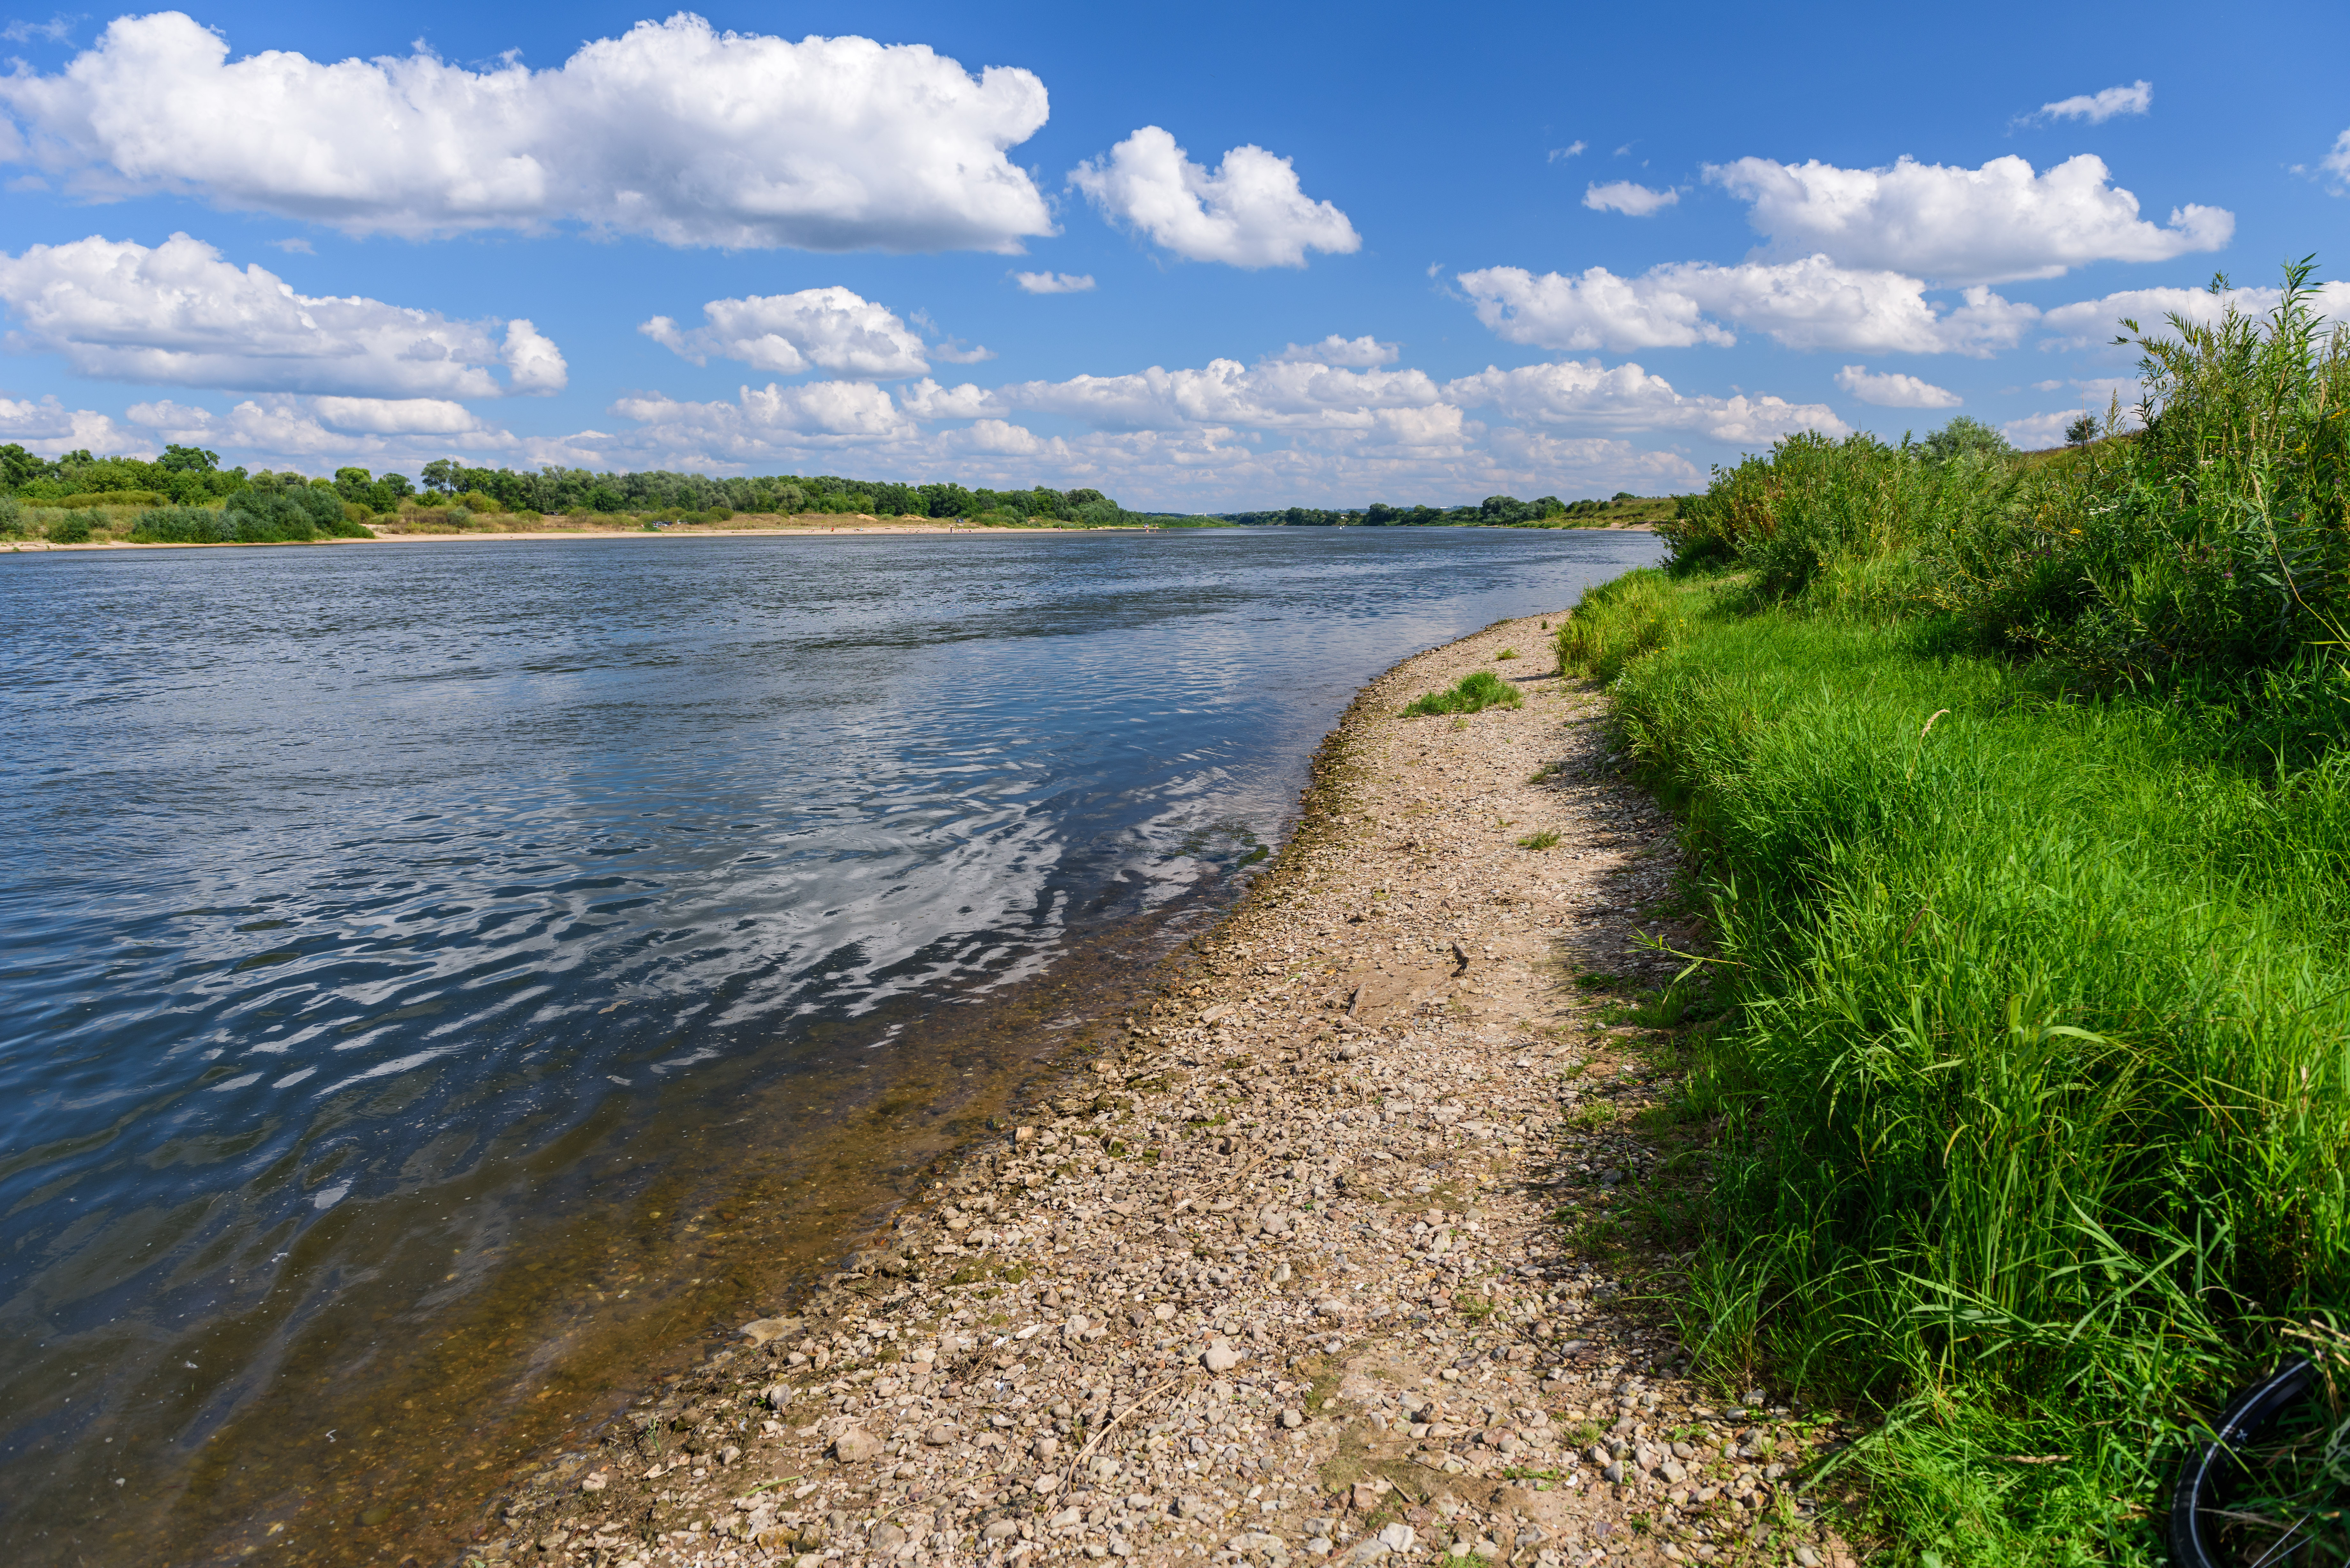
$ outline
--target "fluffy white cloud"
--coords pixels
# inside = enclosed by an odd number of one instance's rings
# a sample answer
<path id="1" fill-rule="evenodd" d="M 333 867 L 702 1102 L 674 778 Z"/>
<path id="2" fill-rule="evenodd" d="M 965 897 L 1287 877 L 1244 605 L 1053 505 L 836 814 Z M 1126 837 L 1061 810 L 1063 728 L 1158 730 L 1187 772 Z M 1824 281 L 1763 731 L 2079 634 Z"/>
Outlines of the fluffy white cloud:
<path id="1" fill-rule="evenodd" d="M 355 232 L 425 235 L 493 228 L 538 229 L 565 219 L 679 244 L 759 247 L 1018 250 L 1023 238 L 1053 232 L 1045 197 L 1004 153 L 1045 123 L 1046 90 L 1030 71 L 990 67 L 977 77 L 924 46 L 812 36 L 799 42 L 717 30 L 689 13 L 585 45 L 558 68 L 468 70 L 425 54 L 328 64 L 276 49 L 230 62 L 226 40 L 178 12 L 119 18 L 59 73 L 0 77 L 0 105 L 16 122 L 14 160 L 61 176 L 88 195 L 182 191 L 227 208 L 267 211 Z"/>
<path id="2" fill-rule="evenodd" d="M 1373 369 L 1392 363 L 1401 355 L 1398 343 L 1379 341 L 1368 335 L 1348 339 L 1333 333 L 1318 342 L 1311 345 L 1288 344 L 1281 352 L 1268 357 L 1267 363 L 1313 363 L 1357 369 Z"/>
<path id="3" fill-rule="evenodd" d="M 1014 274 L 1020 287 L 1025 292 L 1035 295 L 1055 295 L 1091 291 L 1097 286 L 1095 278 L 1090 275 L 1078 275 L 1051 272 L 1024 272 Z"/>
<path id="4" fill-rule="evenodd" d="M 567 384 L 567 365 L 556 346 L 540 333 L 529 320 L 518 318 L 508 321 L 502 354 L 509 374 L 509 389 L 517 394 L 551 394 L 562 390 Z"/>
<path id="5" fill-rule="evenodd" d="M 1596 211 L 1612 211 L 1633 216 L 1647 216 L 1678 202 L 1679 192 L 1677 189 L 1653 190 L 1627 180 L 1604 184 L 1594 182 L 1587 189 L 1582 203 L 1586 208 Z"/>
<path id="6" fill-rule="evenodd" d="M 929 369 L 921 338 L 892 311 L 842 286 L 810 288 L 790 295 L 714 300 L 704 305 L 705 326 L 684 332 L 670 317 L 655 317 L 638 329 L 697 365 L 714 354 L 781 375 L 797 374 L 813 367 L 837 375 L 858 379 L 896 379 L 921 375 Z"/>
<path id="7" fill-rule="evenodd" d="M 1731 444 L 1761 445 L 1804 429 L 1842 436 L 1851 429 L 1825 405 L 1797 405 L 1773 396 L 1721 398 L 1680 395 L 1668 381 L 1630 362 L 1609 369 L 1596 361 L 1568 360 L 1503 370 L 1495 368 L 1444 384 L 1446 400 L 1471 408 L 1490 406 L 1522 424 L 1618 431 L 1682 431 Z"/>
<path id="8" fill-rule="evenodd" d="M 180 442 L 224 451 L 268 462 L 316 469 L 359 463 L 380 469 L 461 452 L 483 461 L 516 452 L 522 444 L 509 431 L 488 425 L 461 405 L 442 400 L 316 397 L 272 394 L 238 403 L 224 414 L 166 399 L 132 404 L 127 417 L 154 442 Z"/>
<path id="9" fill-rule="evenodd" d="M 1500 266 L 1460 274 L 1459 282 L 1482 323 L 1508 341 L 1557 349 L 1624 349 L 1734 344 L 1734 334 L 1704 317 L 1699 300 L 1666 284 L 1661 268 L 1639 278 L 1623 277 L 1597 265 L 1574 276 L 1550 273 L 1537 276 L 1522 268 Z"/>
<path id="10" fill-rule="evenodd" d="M 567 366 L 558 349 L 524 319 L 509 321 L 502 343 L 488 322 L 467 322 L 359 296 L 305 296 L 257 265 L 239 269 L 209 245 L 181 234 L 154 248 L 96 236 L 59 245 L 35 245 L 15 258 L 0 254 L 0 298 L 18 325 L 7 341 L 16 350 L 60 353 L 77 372 L 112 379 L 244 390 L 317 391 L 366 396 L 486 398 L 514 392 L 556 392 L 567 383 Z M 503 385 L 491 372 L 502 365 L 508 374 Z"/>
<path id="11" fill-rule="evenodd" d="M 1129 224 L 1166 249 L 1189 259 L 1225 263 L 1245 268 L 1305 265 L 1307 250 L 1349 254 L 1362 244 L 1347 216 L 1332 203 L 1306 197 L 1290 161 L 1252 144 L 1232 149 L 1213 172 L 1190 160 L 1170 132 L 1156 126 L 1145 126 L 1117 145 L 1099 161 L 1087 161 L 1070 172 L 1069 181 L 1113 221 Z"/>
<path id="12" fill-rule="evenodd" d="M 0 396 L 0 441 L 18 444 L 47 458 L 84 448 L 100 455 L 129 455 L 150 457 L 159 449 L 152 443 L 127 434 L 109 416 L 90 410 L 67 410 L 54 396 L 20 400 Z"/>
<path id="13" fill-rule="evenodd" d="M 2142 331 L 2158 336 L 2170 336 L 2173 315 L 2195 325 L 2216 325 L 2231 305 L 2240 315 L 2257 317 L 2275 311 L 2283 299 L 2281 289 L 2260 287 L 2236 288 L 2215 294 L 2207 289 L 2162 287 L 2121 291 L 2098 298 L 2054 307 L 2044 313 L 2041 323 L 2052 335 L 2041 344 L 2043 348 L 2076 348 L 2107 346 L 2126 329 L 2120 324 L 2125 318 L 2136 321 Z M 2350 280 L 2325 283 L 2313 290 L 2312 306 L 2321 323 L 2350 324 Z"/>
<path id="14" fill-rule="evenodd" d="M 2345 129 L 2337 138 L 2329 151 L 2320 160 L 2320 166 L 2334 182 L 2334 193 L 2339 194 L 2350 190 L 2350 129 Z"/>
<path id="15" fill-rule="evenodd" d="M 399 400 L 318 397 L 307 400 L 307 407 L 324 426 L 341 431 L 390 435 L 474 433 L 488 429 L 478 417 L 461 404 L 442 400 L 422 399 Z"/>
<path id="16" fill-rule="evenodd" d="M 1991 160 L 1979 169 L 1919 163 L 1906 158 L 1886 169 L 1845 169 L 1814 161 L 1794 166 L 1752 157 L 1707 170 L 1707 177 L 1751 204 L 1750 221 L 1778 255 L 1821 254 L 1846 267 L 1888 269 L 1954 285 L 2058 276 L 2074 266 L 2102 260 L 2158 261 L 2223 247 L 2232 235 L 2234 216 L 2222 209 L 2191 204 L 2174 210 L 2166 227 L 2142 220 L 2133 193 L 2115 186 L 2102 160 L 2084 153 L 2036 175 L 2025 159 L 2011 156 Z"/>
<path id="17" fill-rule="evenodd" d="M 1217 358 L 1202 369 L 1150 369 L 1136 374 L 1014 383 L 984 391 L 970 387 L 943 389 L 926 380 L 905 400 L 908 411 L 929 419 L 993 416 L 1022 410 L 1069 416 L 1099 430 L 1128 431 L 1232 428 L 1263 431 L 1402 431 L 1406 424 L 1387 417 L 1399 410 L 1427 409 L 1440 401 L 1435 382 L 1419 370 L 1357 370 L 1310 361 L 1270 361 L 1251 369 L 1233 359 Z"/>
<path id="18" fill-rule="evenodd" d="M 1871 373 L 1859 364 L 1842 367 L 1835 378 L 1835 385 L 1860 401 L 1882 407 L 1935 410 L 1959 407 L 1963 400 L 1957 394 L 1915 377 L 1898 373 Z"/>
<path id="19" fill-rule="evenodd" d="M 1555 349 L 1623 349 L 1733 344 L 1736 336 L 1712 317 L 1755 327 L 1790 348 L 1984 355 L 2013 345 L 2038 312 L 1978 287 L 1966 290 L 1960 306 L 1943 312 L 1926 300 L 1923 282 L 1897 273 L 1845 268 L 1816 255 L 1785 264 L 1747 263 L 1727 267 L 1707 263 L 1670 264 L 1629 279 L 1596 266 L 1575 277 L 1502 266 L 1461 275 L 1460 282 L 1482 322 L 1507 340 Z"/>
<path id="20" fill-rule="evenodd" d="M 2150 112 L 2152 91 L 2151 82 L 2141 78 L 2129 85 L 2108 88 L 2094 94 L 2079 95 L 2044 104 L 2038 113 L 2050 119 L 2079 119 L 2096 125 L 2121 115 L 2143 115 Z"/>
<path id="21" fill-rule="evenodd" d="M 823 381 L 791 387 L 741 388 L 736 401 L 683 402 L 659 396 L 621 399 L 611 405 L 611 411 L 650 428 L 637 439 L 656 441 L 671 450 L 702 454 L 704 460 L 723 463 L 754 460 L 775 450 L 824 450 L 910 438 L 917 429 L 883 389 L 861 381 Z"/>

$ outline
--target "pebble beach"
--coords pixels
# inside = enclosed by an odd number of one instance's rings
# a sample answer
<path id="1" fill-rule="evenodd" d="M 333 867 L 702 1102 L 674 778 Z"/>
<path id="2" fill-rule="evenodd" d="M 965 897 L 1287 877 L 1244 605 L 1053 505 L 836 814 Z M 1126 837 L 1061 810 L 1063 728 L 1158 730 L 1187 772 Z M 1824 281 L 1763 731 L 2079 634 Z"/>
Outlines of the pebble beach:
<path id="1" fill-rule="evenodd" d="M 1617 770 L 1597 692 L 1551 671 L 1550 621 L 1511 621 L 1406 661 L 1367 688 L 1321 749 L 1295 836 L 1225 922 L 1170 962 L 1149 1004 L 1097 1024 L 1023 1116 L 968 1150 L 808 1297 L 750 1323 L 693 1371 L 640 1389 L 588 1447 L 546 1459 L 501 1497 L 460 1562 L 664 1568 L 723 1564 L 1375 1562 L 1851 1563 L 1856 1554 L 1823 1528 L 1808 1476 L 1840 1440 L 1835 1423 L 1773 1390 L 1693 1380 L 1669 1310 L 1685 1261 L 1643 1222 L 1703 1177 L 1705 1127 L 1673 1116 L 1673 1032 L 1632 1021 L 1625 1000 L 1673 980 L 1703 933 L 1673 918 L 1674 825 Z M 1401 717 L 1406 702 L 1481 669 L 1503 675 L 1524 701 L 1465 716 Z"/>

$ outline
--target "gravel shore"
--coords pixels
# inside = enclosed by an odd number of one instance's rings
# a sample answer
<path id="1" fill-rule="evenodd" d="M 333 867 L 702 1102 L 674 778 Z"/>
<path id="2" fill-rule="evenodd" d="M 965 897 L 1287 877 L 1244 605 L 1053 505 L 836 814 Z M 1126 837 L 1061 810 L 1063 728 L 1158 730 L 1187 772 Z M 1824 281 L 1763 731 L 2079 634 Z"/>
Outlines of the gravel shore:
<path id="1" fill-rule="evenodd" d="M 1613 770 L 1595 692 L 1552 675 L 1547 626 L 1524 619 L 1412 659 L 1367 687 L 1323 749 L 1296 836 L 1228 920 L 1170 969 L 1155 1002 L 1044 1092 L 1037 1116 L 970 1153 L 793 1316 L 759 1320 L 693 1373 L 647 1390 L 594 1448 L 561 1456 L 504 1498 L 466 1561 L 610 1565 L 1299 1562 L 1847 1563 L 1798 1480 L 1834 1428 L 1764 1388 L 1721 1390 L 1691 1383 L 1662 1304 L 1681 1282 L 1640 1214 L 1702 1177 L 1703 1131 L 1671 1116 L 1669 1040 L 1625 1021 L 1628 995 L 1678 972 L 1643 937 L 1681 948 L 1699 934 L 1662 915 L 1676 867 L 1670 822 Z M 1479 669 L 1513 680 L 1525 704 L 1465 717 L 1399 717 L 1404 702 Z"/>

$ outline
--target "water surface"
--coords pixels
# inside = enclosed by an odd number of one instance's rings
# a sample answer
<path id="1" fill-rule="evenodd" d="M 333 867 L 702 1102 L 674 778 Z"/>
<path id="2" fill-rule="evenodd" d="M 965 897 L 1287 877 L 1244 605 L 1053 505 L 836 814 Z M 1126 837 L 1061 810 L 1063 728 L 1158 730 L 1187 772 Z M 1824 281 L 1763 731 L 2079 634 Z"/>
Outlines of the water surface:
<path id="1" fill-rule="evenodd" d="M 1278 836 L 1314 746 L 1362 682 L 1399 659 L 1500 618 L 1565 607 L 1584 585 L 1658 556 L 1648 535 L 1511 531 L 1242 530 L 1180 534 L 447 542 L 392 545 L 20 556 L 0 562 L 0 627 L 14 655 L 0 711 L 12 831 L 0 849 L 0 1505 L 19 1561 L 213 1560 L 260 1541 L 278 1561 L 366 1561 L 442 1541 L 520 1435 L 548 1441 L 658 1341 L 772 1306 L 782 1277 L 839 1244 L 887 1173 L 950 1141 L 1004 1083 L 1050 1053 L 1072 996 L 1229 898 L 1239 868 Z"/>

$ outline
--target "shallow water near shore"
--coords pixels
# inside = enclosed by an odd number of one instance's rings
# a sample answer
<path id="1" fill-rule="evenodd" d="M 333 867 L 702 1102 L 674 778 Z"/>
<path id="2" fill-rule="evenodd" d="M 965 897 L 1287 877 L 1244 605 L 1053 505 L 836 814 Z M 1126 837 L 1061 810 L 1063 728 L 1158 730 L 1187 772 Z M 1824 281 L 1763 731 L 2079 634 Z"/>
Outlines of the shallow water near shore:
<path id="1" fill-rule="evenodd" d="M 616 541 L 51 556 L 0 563 L 0 622 L 17 654 L 6 690 L 5 998 L 0 1020 L 0 1504 L 19 1562 L 212 1562 L 260 1544 L 276 1562 L 434 1561 L 524 1448 L 564 1439 L 663 1348 L 769 1310 L 889 1199 L 1185 932 L 1222 908 L 1282 828 L 1314 746 L 1365 680 L 1399 658 L 1503 618 L 1565 607 L 1584 585 L 1658 558 L 1650 535 L 1596 532 L 1241 530 L 1176 535 L 712 540 L 652 553 Z"/>

